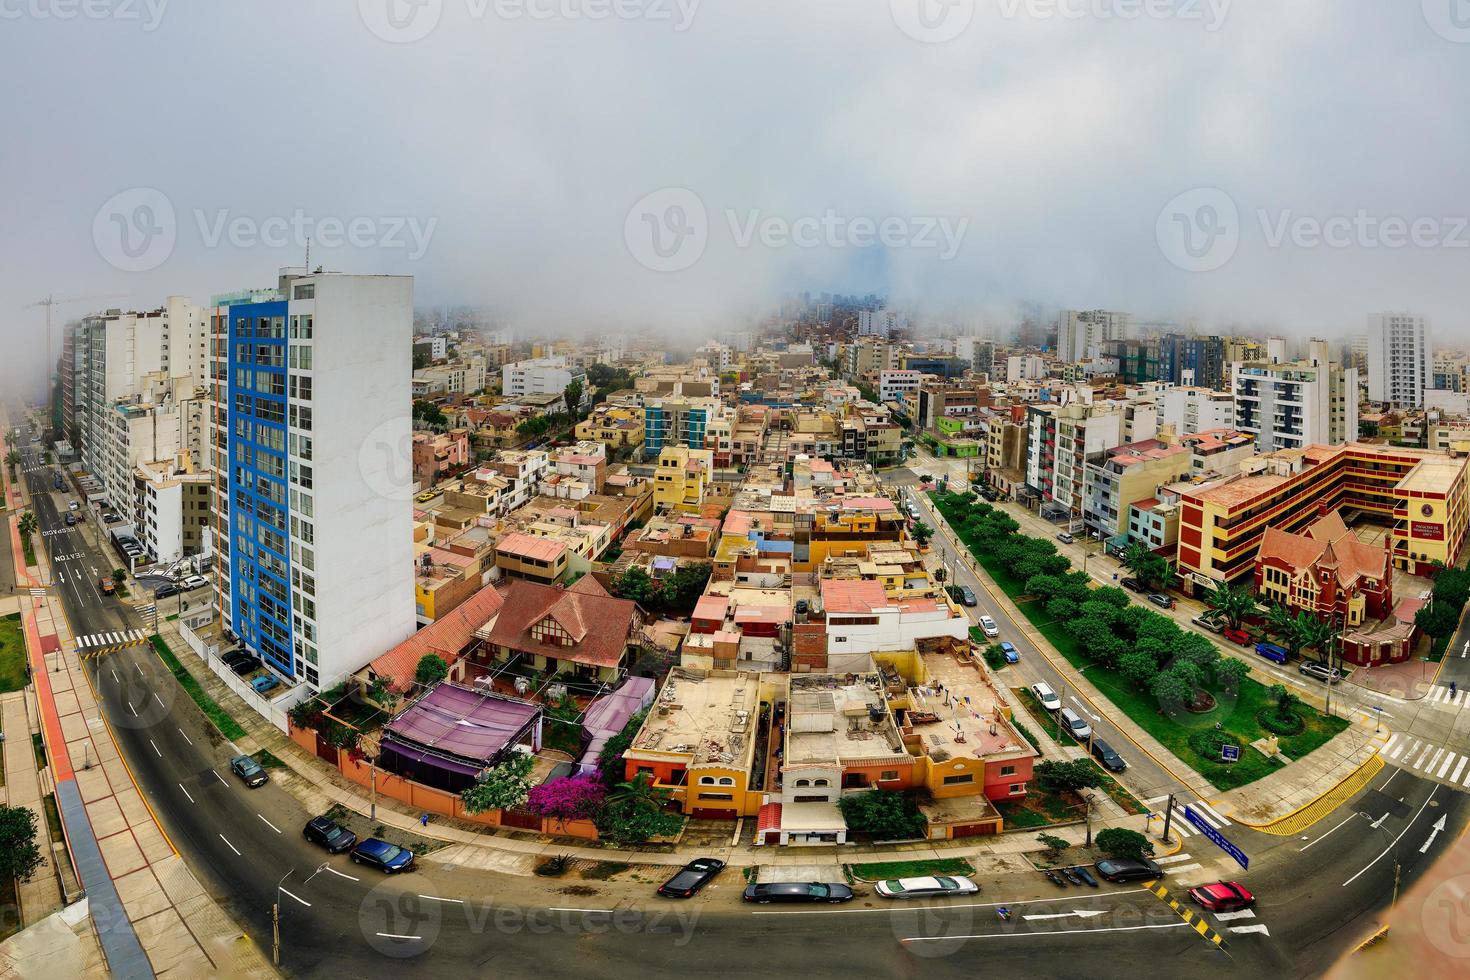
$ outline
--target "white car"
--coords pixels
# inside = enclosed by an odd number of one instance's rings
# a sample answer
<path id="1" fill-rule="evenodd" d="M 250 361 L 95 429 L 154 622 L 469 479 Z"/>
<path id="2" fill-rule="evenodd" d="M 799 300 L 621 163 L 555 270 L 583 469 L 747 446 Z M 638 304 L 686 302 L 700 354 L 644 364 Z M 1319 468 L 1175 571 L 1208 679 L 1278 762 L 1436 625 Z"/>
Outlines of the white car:
<path id="1" fill-rule="evenodd" d="M 202 576 L 196 575 L 189 575 L 179 582 L 181 589 L 188 591 L 209 586 L 208 580 Z"/>
<path id="2" fill-rule="evenodd" d="M 874 887 L 878 895 L 890 898 L 906 898 L 971 895 L 980 892 L 980 887 L 968 878 L 956 876 L 926 876 L 881 881 Z"/>
<path id="3" fill-rule="evenodd" d="M 1059 697 L 1049 685 L 1043 682 L 1032 684 L 1031 691 L 1046 711 L 1058 711 L 1061 707 L 1061 702 Z"/>
<path id="4" fill-rule="evenodd" d="M 991 617 L 983 615 L 979 618 L 980 626 L 985 636 L 991 638 L 999 637 L 999 630 L 997 624 Z"/>

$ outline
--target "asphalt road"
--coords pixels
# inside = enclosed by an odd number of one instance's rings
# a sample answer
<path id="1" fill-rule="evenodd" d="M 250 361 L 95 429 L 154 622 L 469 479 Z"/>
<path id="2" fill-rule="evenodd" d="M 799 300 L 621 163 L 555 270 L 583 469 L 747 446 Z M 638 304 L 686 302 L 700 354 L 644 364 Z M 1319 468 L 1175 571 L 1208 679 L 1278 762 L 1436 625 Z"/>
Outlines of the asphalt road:
<path id="1" fill-rule="evenodd" d="M 1448 846 L 1465 822 L 1463 795 L 1390 767 L 1356 800 L 1313 828 L 1305 840 L 1274 838 L 1235 828 L 1231 838 L 1252 856 L 1253 869 L 1244 880 L 1259 894 L 1258 931 L 1230 935 L 1222 952 L 1191 931 L 1154 896 L 1131 885 L 1057 892 L 1037 876 L 1015 875 L 984 881 L 984 893 L 969 901 L 892 904 L 868 895 L 840 908 L 793 911 L 742 906 L 737 897 L 743 881 L 732 870 L 692 901 L 651 899 L 652 883 L 580 893 L 554 881 L 501 876 L 427 862 L 406 876 L 386 878 L 305 844 L 298 831 L 310 814 L 275 783 L 249 791 L 226 768 L 233 753 L 145 645 L 86 662 L 106 714 L 146 797 L 190 867 L 230 915 L 270 954 L 271 903 L 279 901 L 283 972 L 304 977 L 491 975 L 509 977 L 580 976 L 648 977 L 814 975 L 865 977 L 972 977 L 981 972 L 1066 977 L 1134 977 L 1153 966 L 1173 976 L 1306 976 L 1318 974 L 1368 928 L 1389 900 L 1396 855 L 1405 889 Z M 77 633 L 141 626 L 128 606 L 86 587 L 86 577 L 66 570 L 110 566 L 77 533 L 65 531 L 38 473 L 31 476 L 37 515 L 56 558 L 62 597 Z M 1003 901 L 1015 911 L 1011 922 L 998 921 L 993 907 Z M 1153 783 L 1167 786 L 1168 774 L 1146 773 Z M 1430 837 L 1439 816 L 1448 829 Z"/>

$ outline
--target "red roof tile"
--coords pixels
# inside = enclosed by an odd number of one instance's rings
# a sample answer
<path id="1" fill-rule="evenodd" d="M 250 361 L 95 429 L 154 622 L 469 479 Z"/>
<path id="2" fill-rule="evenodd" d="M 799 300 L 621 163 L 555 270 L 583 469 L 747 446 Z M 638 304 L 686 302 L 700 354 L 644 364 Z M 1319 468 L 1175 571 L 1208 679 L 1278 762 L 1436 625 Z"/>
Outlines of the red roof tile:
<path id="1" fill-rule="evenodd" d="M 504 606 L 504 597 L 492 586 L 486 586 L 447 614 L 372 661 L 369 668 L 377 675 L 386 678 L 396 690 L 407 690 L 413 681 L 419 660 L 426 654 L 435 653 L 452 665 L 458 660 L 472 639 L 474 631 L 494 616 Z"/>
<path id="2" fill-rule="evenodd" d="M 598 667 L 615 667 L 620 664 L 637 616 L 637 605 L 633 601 L 614 598 L 590 575 L 585 575 L 569 588 L 563 589 L 519 579 L 512 581 L 505 593 L 505 604 L 491 629 L 490 642 L 519 652 Z M 570 648 L 544 644 L 532 638 L 531 628 L 550 617 L 575 639 Z"/>

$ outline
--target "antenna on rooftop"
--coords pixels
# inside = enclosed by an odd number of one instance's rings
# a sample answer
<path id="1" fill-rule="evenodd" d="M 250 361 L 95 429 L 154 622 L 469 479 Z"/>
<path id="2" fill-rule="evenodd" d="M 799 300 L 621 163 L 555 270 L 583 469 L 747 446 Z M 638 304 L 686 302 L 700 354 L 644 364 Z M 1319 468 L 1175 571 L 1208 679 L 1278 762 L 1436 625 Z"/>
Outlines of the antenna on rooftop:
<path id="1" fill-rule="evenodd" d="M 305 258 L 303 269 L 310 271 L 310 238 L 309 235 L 306 239 Z"/>

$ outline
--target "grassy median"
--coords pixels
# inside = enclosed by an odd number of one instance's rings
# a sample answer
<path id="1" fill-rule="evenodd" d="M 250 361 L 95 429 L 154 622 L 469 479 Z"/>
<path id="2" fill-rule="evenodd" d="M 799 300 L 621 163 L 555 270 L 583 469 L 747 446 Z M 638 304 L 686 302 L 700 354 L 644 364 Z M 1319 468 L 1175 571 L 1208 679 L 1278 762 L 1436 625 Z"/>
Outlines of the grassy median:
<path id="1" fill-rule="evenodd" d="M 20 615 L 18 613 L 0 618 L 0 692 L 21 691 L 27 684 L 26 667 L 26 653 Z"/>
<path id="2" fill-rule="evenodd" d="M 154 649 L 176 679 L 200 709 L 216 726 L 225 737 L 232 740 L 243 738 L 248 732 L 205 692 L 199 682 L 182 664 L 160 636 L 154 635 L 151 639 Z"/>

